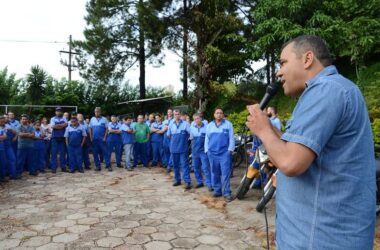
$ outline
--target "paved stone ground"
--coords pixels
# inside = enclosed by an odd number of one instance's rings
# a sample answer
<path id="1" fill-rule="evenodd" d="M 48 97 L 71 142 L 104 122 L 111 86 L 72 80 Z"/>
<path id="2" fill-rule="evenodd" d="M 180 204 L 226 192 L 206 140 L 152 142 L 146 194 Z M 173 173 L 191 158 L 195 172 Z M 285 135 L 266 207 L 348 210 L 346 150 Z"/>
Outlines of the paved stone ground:
<path id="1" fill-rule="evenodd" d="M 250 191 L 244 201 L 236 200 L 226 205 L 222 199 L 212 199 L 206 189 L 184 191 L 183 187 L 172 187 L 172 177 L 159 168 L 145 169 L 141 168 L 129 173 L 123 169 L 115 169 L 111 173 L 103 170 L 99 173 L 91 170 L 81 174 L 58 173 L 54 175 L 50 173 L 41 174 L 37 177 L 24 176 L 22 180 L 9 182 L 0 187 L 0 249 L 144 249 L 150 250 L 181 249 L 263 249 L 265 242 L 264 216 L 254 211 L 259 192 Z M 273 231 L 273 203 L 268 210 L 271 231 Z M 237 186 L 241 173 L 235 171 L 232 188 Z"/>

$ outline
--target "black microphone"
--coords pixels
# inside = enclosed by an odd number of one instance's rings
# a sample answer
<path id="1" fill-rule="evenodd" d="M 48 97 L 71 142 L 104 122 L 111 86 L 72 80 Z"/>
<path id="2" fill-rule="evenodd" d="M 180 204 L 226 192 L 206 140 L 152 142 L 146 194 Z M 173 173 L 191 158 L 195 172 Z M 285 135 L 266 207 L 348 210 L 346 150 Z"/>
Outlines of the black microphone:
<path id="1" fill-rule="evenodd" d="M 276 84 L 269 84 L 266 89 L 266 92 L 259 105 L 261 110 L 262 110 L 266 107 L 273 96 L 277 93 L 278 87 Z"/>

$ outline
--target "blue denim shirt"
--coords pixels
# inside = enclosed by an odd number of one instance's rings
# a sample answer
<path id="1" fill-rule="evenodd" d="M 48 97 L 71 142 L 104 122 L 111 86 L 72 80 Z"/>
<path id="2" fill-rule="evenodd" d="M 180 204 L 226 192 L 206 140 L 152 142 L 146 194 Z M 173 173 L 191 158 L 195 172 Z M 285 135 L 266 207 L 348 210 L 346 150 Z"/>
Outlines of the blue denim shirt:
<path id="1" fill-rule="evenodd" d="M 293 111 L 292 118 L 287 124 L 286 131 L 282 136 L 283 140 L 302 144 L 315 152 L 316 158 L 304 173 L 296 177 L 289 177 L 280 172 L 277 176 L 276 225 L 276 239 L 279 249 L 331 249 L 358 250 L 373 249 L 375 222 L 375 206 L 376 200 L 374 148 L 370 123 L 365 102 L 358 88 L 350 81 L 339 74 L 334 66 L 328 66 L 315 77 L 306 83 L 306 87 Z"/>

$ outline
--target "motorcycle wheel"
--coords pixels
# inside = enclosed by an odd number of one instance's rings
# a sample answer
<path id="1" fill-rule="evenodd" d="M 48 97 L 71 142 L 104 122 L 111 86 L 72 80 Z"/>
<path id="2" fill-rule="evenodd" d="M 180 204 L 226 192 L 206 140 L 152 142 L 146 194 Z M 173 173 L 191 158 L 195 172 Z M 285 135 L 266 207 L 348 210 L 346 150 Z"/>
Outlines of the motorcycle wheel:
<path id="1" fill-rule="evenodd" d="M 251 185 L 254 179 L 255 178 L 248 178 L 245 174 L 237 189 L 235 197 L 240 200 L 242 200 L 250 188 Z"/>
<path id="2" fill-rule="evenodd" d="M 256 211 L 261 213 L 264 209 L 266 205 L 270 200 L 273 196 L 276 190 L 276 187 L 272 186 L 270 186 L 270 188 L 268 190 L 260 200 L 256 207 Z"/>

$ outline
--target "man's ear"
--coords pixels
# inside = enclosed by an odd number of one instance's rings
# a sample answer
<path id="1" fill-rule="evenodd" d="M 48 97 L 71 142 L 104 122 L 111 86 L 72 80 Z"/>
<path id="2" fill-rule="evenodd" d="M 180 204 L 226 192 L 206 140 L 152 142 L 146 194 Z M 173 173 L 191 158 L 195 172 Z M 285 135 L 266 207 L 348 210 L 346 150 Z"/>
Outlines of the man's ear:
<path id="1" fill-rule="evenodd" d="M 312 51 L 308 51 L 303 55 L 303 59 L 304 69 L 309 69 L 313 63 L 314 59 L 314 55 Z"/>

